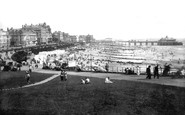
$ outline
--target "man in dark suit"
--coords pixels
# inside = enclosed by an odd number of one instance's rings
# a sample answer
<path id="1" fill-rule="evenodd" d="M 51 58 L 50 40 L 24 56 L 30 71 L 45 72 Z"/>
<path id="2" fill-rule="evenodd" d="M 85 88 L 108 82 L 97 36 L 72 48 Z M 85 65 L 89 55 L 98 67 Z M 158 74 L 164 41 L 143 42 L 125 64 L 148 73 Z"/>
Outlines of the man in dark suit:
<path id="1" fill-rule="evenodd" d="M 157 75 L 157 79 L 159 79 L 159 74 L 158 65 L 158 63 L 156 67 L 155 65 L 154 72 L 154 79 Z"/>
<path id="2" fill-rule="evenodd" d="M 151 68 L 150 64 L 146 70 L 147 75 L 146 79 L 151 79 L 151 73 L 150 66 Z"/>

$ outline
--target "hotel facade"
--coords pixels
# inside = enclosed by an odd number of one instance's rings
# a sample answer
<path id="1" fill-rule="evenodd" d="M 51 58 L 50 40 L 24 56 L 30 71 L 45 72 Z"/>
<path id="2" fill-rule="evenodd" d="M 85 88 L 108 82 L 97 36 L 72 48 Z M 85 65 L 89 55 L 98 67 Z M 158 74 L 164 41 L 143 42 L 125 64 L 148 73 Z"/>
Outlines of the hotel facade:
<path id="1" fill-rule="evenodd" d="M 0 48 L 8 48 L 10 45 L 10 38 L 7 31 L 5 31 L 2 29 L 0 29 Z"/>

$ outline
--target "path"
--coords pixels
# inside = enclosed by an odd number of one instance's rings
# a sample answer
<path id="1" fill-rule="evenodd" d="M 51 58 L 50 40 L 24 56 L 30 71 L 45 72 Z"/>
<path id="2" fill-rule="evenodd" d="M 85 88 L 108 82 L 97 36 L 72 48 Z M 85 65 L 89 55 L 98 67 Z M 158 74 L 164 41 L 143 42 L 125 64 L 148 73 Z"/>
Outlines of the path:
<path id="1" fill-rule="evenodd" d="M 106 77 L 110 77 L 110 79 L 119 80 L 126 80 L 131 81 L 142 82 L 156 84 L 166 85 L 170 86 L 185 87 L 185 78 L 179 79 L 171 79 L 171 77 L 161 77 L 158 79 L 153 79 L 153 76 L 152 79 L 146 79 L 146 75 L 139 75 L 141 76 L 133 75 L 128 75 L 116 73 L 103 73 L 87 72 L 79 72 L 67 71 L 68 75 L 72 75 L 88 77 L 94 77 L 101 78 L 105 79 Z M 60 71 L 43 70 L 39 70 L 34 72 L 49 73 L 58 74 L 59 72 Z"/>
<path id="2" fill-rule="evenodd" d="M 185 79 L 172 79 L 169 77 L 160 77 L 160 79 L 146 79 L 146 75 L 139 75 L 141 76 L 133 75 L 118 74 L 114 73 L 102 73 L 86 72 L 79 72 L 67 71 L 68 75 L 80 76 L 89 77 L 93 77 L 105 79 L 106 77 L 110 77 L 110 79 L 117 80 L 125 80 L 138 82 L 142 82 L 156 84 L 172 86 L 183 87 L 185 87 Z M 42 81 L 20 87 L 7 89 L 1 89 L 4 90 L 10 90 L 23 88 L 35 86 L 43 84 L 50 81 L 55 78 L 59 76 L 60 71 L 45 70 L 39 69 L 38 70 L 34 70 L 34 72 L 43 73 L 48 73 L 52 74 L 50 73 L 56 74 Z"/>
<path id="3" fill-rule="evenodd" d="M 166 85 L 170 86 L 185 87 L 185 81 L 184 77 L 183 79 L 172 79 L 169 77 L 160 77 L 160 79 L 146 79 L 146 75 L 139 75 L 141 76 L 133 75 L 118 74 L 110 73 L 96 73 L 82 72 L 76 73 L 78 72 L 68 72 L 69 75 L 74 75 L 85 76 L 92 77 L 103 78 L 105 79 L 106 77 L 110 77 L 110 79 L 121 80 L 126 80 L 131 81 L 142 82 L 156 84 Z"/>
<path id="4" fill-rule="evenodd" d="M 46 79 L 39 82 L 38 82 L 31 84 L 25 85 L 21 87 L 14 88 L 2 89 L 2 91 L 11 90 L 23 88 L 35 86 L 40 85 L 52 80 L 53 79 L 59 76 L 60 75 L 54 75 Z"/>
<path id="5" fill-rule="evenodd" d="M 54 75 L 42 81 L 34 83 L 35 84 L 31 84 L 23 86 L 22 87 L 22 88 L 34 86 L 46 83 L 46 82 L 50 81 L 55 78 L 59 76 L 60 75 Z"/>

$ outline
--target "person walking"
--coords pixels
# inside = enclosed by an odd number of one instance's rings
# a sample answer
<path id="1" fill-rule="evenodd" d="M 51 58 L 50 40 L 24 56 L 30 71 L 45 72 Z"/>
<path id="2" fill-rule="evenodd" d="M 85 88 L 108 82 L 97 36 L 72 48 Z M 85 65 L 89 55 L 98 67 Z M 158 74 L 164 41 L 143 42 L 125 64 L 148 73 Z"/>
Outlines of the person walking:
<path id="1" fill-rule="evenodd" d="M 137 68 L 137 74 L 139 77 L 140 73 L 140 67 L 139 66 L 135 67 Z"/>
<path id="2" fill-rule="evenodd" d="M 150 66 L 151 68 L 150 64 L 146 70 L 147 75 L 146 79 L 151 79 L 151 73 Z"/>
<path id="3" fill-rule="evenodd" d="M 155 65 L 154 72 L 154 80 L 155 78 L 156 76 L 158 80 L 159 78 L 159 74 L 158 65 L 158 63 L 156 67 Z"/>
<path id="4" fill-rule="evenodd" d="M 65 70 L 61 69 L 60 78 L 62 82 L 64 79 L 64 71 Z"/>
<path id="5" fill-rule="evenodd" d="M 67 73 L 65 69 L 64 72 L 64 80 L 67 81 Z"/>
<path id="6" fill-rule="evenodd" d="M 33 68 L 31 63 L 29 66 L 29 72 L 31 73 Z"/>
<path id="7" fill-rule="evenodd" d="M 61 81 L 67 81 L 67 72 L 63 69 L 61 69 L 61 74 L 60 75 Z"/>
<path id="8" fill-rule="evenodd" d="M 167 73 L 168 69 L 167 71 L 168 67 L 167 63 L 165 63 L 163 71 L 163 76 L 166 76 L 168 72 Z"/>
<path id="9" fill-rule="evenodd" d="M 110 71 L 109 70 L 109 66 L 108 63 L 106 63 L 105 68 L 106 72 Z"/>
<path id="10" fill-rule="evenodd" d="M 30 75 L 28 71 L 26 71 L 25 79 L 26 79 L 27 84 L 31 83 L 30 82 Z"/>

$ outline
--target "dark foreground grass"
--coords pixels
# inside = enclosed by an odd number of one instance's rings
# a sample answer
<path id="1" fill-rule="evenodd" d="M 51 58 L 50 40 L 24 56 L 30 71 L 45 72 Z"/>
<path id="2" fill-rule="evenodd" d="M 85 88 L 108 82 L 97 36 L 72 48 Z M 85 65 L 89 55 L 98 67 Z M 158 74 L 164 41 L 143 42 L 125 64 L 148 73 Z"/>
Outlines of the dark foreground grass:
<path id="1" fill-rule="evenodd" d="M 11 72 L 0 72 L 0 89 L 13 88 L 19 87 L 27 84 L 25 77 L 26 73 L 25 71 L 21 71 L 15 72 L 9 71 Z M 29 75 L 31 76 L 30 79 L 30 83 L 33 83 L 41 81 L 47 78 L 52 76 L 54 74 L 49 74 L 37 73 L 33 72 Z"/>
<path id="2" fill-rule="evenodd" d="M 115 82 L 112 84 L 104 84 L 104 79 L 95 78 L 91 78 L 91 84 L 84 85 L 80 84 L 81 77 L 77 76 L 69 76 L 68 81 L 64 82 L 60 82 L 59 77 L 49 82 L 42 85 L 28 88 L 4 92 L 0 92 L 0 103 L 1 107 L 0 110 L 1 114 L 7 114 L 14 115 L 12 114 L 25 115 L 73 115 L 150 115 L 185 115 L 185 89 L 181 88 L 165 86 L 152 84 L 135 82 L 129 81 L 122 81 L 112 80 Z"/>

